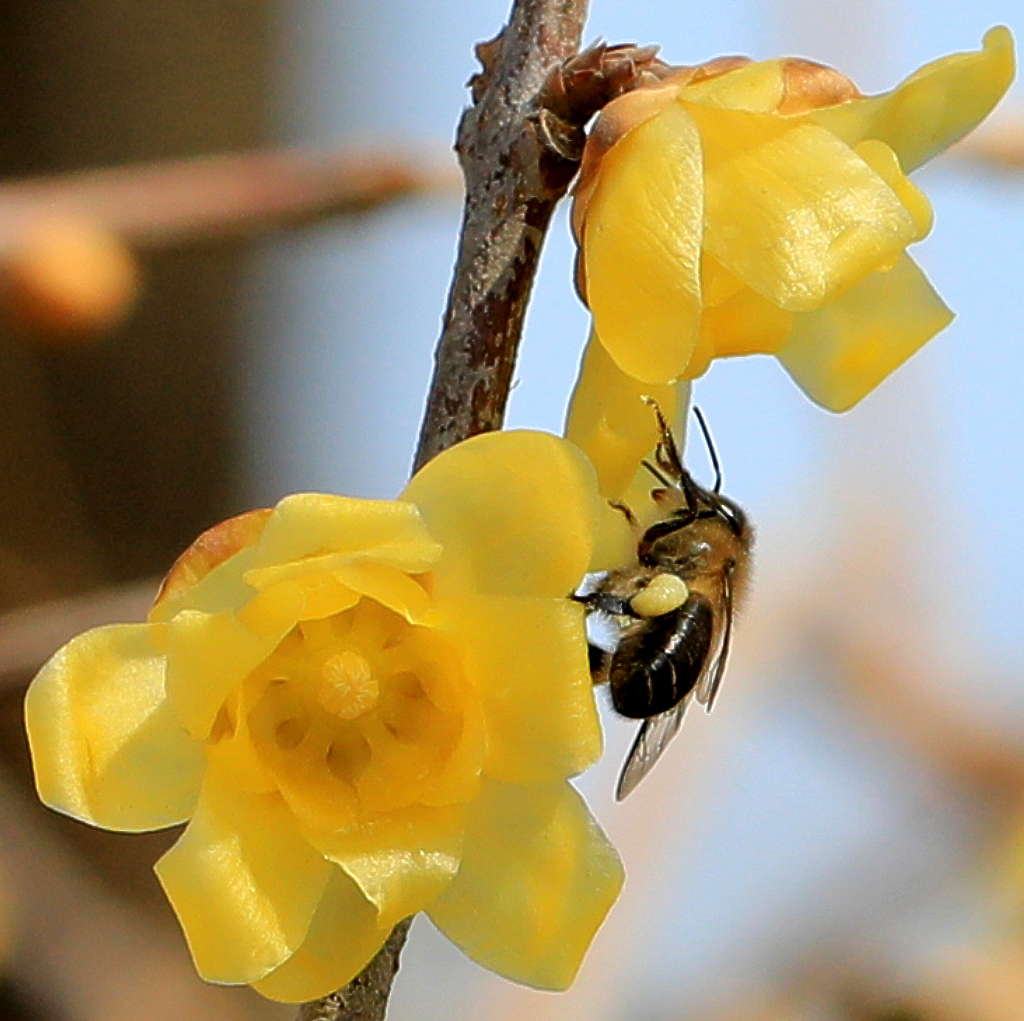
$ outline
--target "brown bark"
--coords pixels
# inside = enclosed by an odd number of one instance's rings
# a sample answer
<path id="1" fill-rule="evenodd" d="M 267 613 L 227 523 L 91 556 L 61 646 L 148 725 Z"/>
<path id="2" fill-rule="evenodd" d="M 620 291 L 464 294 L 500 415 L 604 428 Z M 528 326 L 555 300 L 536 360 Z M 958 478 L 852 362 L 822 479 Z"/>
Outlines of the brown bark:
<path id="1" fill-rule="evenodd" d="M 381 949 L 361 973 L 344 988 L 319 1000 L 304 1004 L 300 1009 L 297 1021 L 381 1021 L 385 1016 L 390 989 L 399 966 L 399 957 L 406 940 L 412 919 L 406 919 L 396 926 Z"/>
<path id="2" fill-rule="evenodd" d="M 587 121 L 609 100 L 656 75 L 661 66 L 652 48 L 598 46 L 576 55 L 586 4 L 551 0 L 521 0 L 515 4 L 510 24 L 497 38 L 476 48 L 484 69 L 470 82 L 475 103 L 462 115 L 455 144 L 467 187 L 460 245 L 415 461 L 417 469 L 446 447 L 478 433 L 501 428 L 526 309 L 551 215 L 578 169 Z"/>
<path id="3" fill-rule="evenodd" d="M 509 23 L 495 39 L 476 46 L 482 69 L 470 82 L 473 104 L 461 117 L 455 146 L 465 178 L 466 193 L 460 244 L 415 460 L 417 469 L 443 450 L 478 433 L 501 428 L 525 314 L 550 216 L 578 170 L 588 119 L 609 100 L 647 80 L 661 68 L 652 48 L 601 45 L 577 54 L 587 9 L 586 0 L 514 0 Z M 390 990 L 411 919 L 401 923 L 367 968 L 343 990 L 300 1008 L 299 1021 L 379 1021 L 385 1017 Z"/>

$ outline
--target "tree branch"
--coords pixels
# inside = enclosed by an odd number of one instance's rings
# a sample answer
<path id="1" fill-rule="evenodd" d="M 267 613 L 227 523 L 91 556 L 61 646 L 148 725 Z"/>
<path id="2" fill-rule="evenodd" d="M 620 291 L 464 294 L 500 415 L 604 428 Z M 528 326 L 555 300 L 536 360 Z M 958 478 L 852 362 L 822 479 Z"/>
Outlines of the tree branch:
<path id="1" fill-rule="evenodd" d="M 480 432 L 501 428 L 526 308 L 551 214 L 578 169 L 588 119 L 609 100 L 659 73 L 654 49 L 600 45 L 577 54 L 587 10 L 586 0 L 514 0 L 509 23 L 495 39 L 476 47 L 483 69 L 470 81 L 473 103 L 460 120 L 455 146 L 465 178 L 466 193 L 460 245 L 415 460 L 416 469 L 448 447 Z M 343 990 L 301 1008 L 298 1021 L 382 1021 L 410 919 L 402 922 L 366 969 Z"/>
<path id="2" fill-rule="evenodd" d="M 319 1000 L 304 1004 L 300 1009 L 297 1021 L 382 1021 L 386 1013 L 388 999 L 393 981 L 398 969 L 400 953 L 406 941 L 412 918 L 402 921 L 394 928 L 384 945 L 362 972 L 353 979 L 346 987 Z"/>
<path id="3" fill-rule="evenodd" d="M 588 119 L 612 98 L 660 74 L 654 48 L 599 45 L 575 56 L 587 7 L 583 0 L 516 0 L 510 24 L 497 38 L 476 48 L 484 69 L 471 80 L 474 103 L 463 115 L 455 142 L 466 183 L 466 197 L 460 244 L 415 462 L 417 469 L 450 444 L 502 425 L 525 313 L 551 215 L 578 169 Z"/>

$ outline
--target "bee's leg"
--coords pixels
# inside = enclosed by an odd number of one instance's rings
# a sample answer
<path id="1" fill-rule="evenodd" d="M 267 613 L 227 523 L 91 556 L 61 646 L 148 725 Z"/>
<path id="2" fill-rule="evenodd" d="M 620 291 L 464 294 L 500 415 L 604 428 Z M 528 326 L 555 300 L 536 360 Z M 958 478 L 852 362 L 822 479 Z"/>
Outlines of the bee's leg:
<path id="1" fill-rule="evenodd" d="M 643 400 L 654 411 L 661 436 L 655 451 L 655 459 L 659 467 L 664 471 L 677 476 L 682 475 L 684 471 L 681 458 L 673 433 L 656 400 L 646 395 Z"/>
<path id="2" fill-rule="evenodd" d="M 623 514 L 630 526 L 635 529 L 638 527 L 638 520 L 632 511 L 625 503 L 618 501 L 609 501 L 609 506 Z"/>
<path id="3" fill-rule="evenodd" d="M 633 617 L 637 616 L 631 608 L 628 600 L 602 592 L 598 591 L 582 595 L 574 593 L 569 595 L 568 599 L 582 604 L 590 611 L 599 611 L 614 616 L 624 616 Z"/>
<path id="4" fill-rule="evenodd" d="M 608 682 L 612 653 L 594 644 L 588 644 L 588 650 L 589 666 L 593 684 L 598 685 Z"/>

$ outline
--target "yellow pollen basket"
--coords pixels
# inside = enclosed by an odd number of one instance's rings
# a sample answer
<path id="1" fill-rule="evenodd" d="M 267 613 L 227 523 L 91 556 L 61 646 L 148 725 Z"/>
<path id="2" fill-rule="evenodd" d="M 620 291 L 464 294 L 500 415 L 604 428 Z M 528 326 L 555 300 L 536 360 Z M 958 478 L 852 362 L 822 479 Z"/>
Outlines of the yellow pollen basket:
<path id="1" fill-rule="evenodd" d="M 676 575 L 669 573 L 662 573 L 651 579 L 647 586 L 631 599 L 630 608 L 641 617 L 656 617 L 678 609 L 688 599 L 689 591 L 685 582 Z"/>
<path id="2" fill-rule="evenodd" d="M 317 692 L 318 701 L 329 713 L 346 720 L 356 719 L 376 706 L 380 695 L 380 686 L 367 659 L 356 652 L 347 649 L 327 657 L 321 668 L 322 679 Z"/>

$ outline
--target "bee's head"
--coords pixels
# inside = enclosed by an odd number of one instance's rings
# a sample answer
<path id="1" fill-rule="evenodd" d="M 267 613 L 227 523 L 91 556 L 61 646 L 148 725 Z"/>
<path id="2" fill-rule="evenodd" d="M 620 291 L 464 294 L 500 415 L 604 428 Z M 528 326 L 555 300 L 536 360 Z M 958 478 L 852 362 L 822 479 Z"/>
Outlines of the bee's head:
<path id="1" fill-rule="evenodd" d="M 737 539 L 743 540 L 748 532 L 749 526 L 746 514 L 738 504 L 719 493 L 701 490 L 701 500 L 696 515 L 697 520 L 715 519 L 723 523 Z"/>

